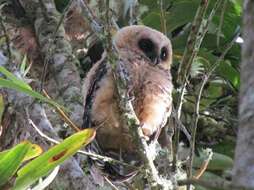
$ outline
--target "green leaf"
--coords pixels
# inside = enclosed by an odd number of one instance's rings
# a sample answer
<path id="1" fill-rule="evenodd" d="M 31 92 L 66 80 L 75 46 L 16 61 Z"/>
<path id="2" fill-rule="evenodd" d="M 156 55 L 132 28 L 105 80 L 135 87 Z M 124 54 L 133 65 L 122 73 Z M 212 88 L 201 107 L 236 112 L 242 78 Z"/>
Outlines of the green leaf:
<path id="1" fill-rule="evenodd" d="M 63 11 L 66 7 L 68 3 L 70 0 L 54 0 L 56 7 L 59 12 L 63 12 Z"/>
<path id="2" fill-rule="evenodd" d="M 200 179 L 202 180 L 211 181 L 221 181 L 225 180 L 223 178 L 219 176 L 214 174 L 214 173 L 206 171 L 201 177 Z M 215 189 L 205 188 L 201 186 L 195 185 L 195 190 L 213 190 Z"/>
<path id="3" fill-rule="evenodd" d="M 149 13 L 143 20 L 143 23 L 147 26 L 151 27 L 157 30 L 160 30 L 160 13 L 158 12 L 153 12 Z"/>
<path id="4" fill-rule="evenodd" d="M 56 107 L 60 107 L 62 108 L 64 107 L 59 105 L 59 104 L 52 100 L 45 97 L 39 93 L 30 89 L 27 88 L 22 85 L 16 83 L 5 79 L 0 78 L 0 87 L 3 87 L 12 89 L 16 90 L 20 92 L 22 92 L 32 97 L 36 98 L 40 100 L 48 103 Z"/>
<path id="5" fill-rule="evenodd" d="M 46 177 L 42 179 L 44 180 L 40 180 L 40 182 L 34 186 L 33 186 L 32 190 L 42 190 L 46 189 L 47 185 L 48 187 L 51 182 L 52 184 L 53 179 L 54 180 L 58 173 L 60 168 L 60 166 L 55 167 L 54 170 Z"/>
<path id="6" fill-rule="evenodd" d="M 223 171 L 225 170 L 233 167 L 233 159 L 226 155 L 214 152 L 213 155 L 212 159 L 209 163 L 208 168 L 208 170 L 219 170 Z M 205 159 L 202 155 L 202 151 L 200 157 L 196 156 L 194 159 L 193 167 L 198 168 L 201 166 Z"/>
<path id="7" fill-rule="evenodd" d="M 25 156 L 22 161 L 23 162 L 38 156 L 43 152 L 42 148 L 38 145 L 34 144 L 31 144 L 29 147 L 29 148 Z M 12 150 L 13 149 L 10 149 L 0 152 L 0 160 Z"/>
<path id="8" fill-rule="evenodd" d="M 239 90 L 240 86 L 240 75 L 239 71 L 238 71 L 231 65 L 230 61 L 227 60 L 227 61 L 222 62 L 217 69 L 217 71 L 219 74 L 221 76 L 226 80 L 230 82 L 230 83 L 234 88 Z"/>
<path id="9" fill-rule="evenodd" d="M 0 66 L 0 73 L 4 74 L 5 76 L 13 82 L 20 86 L 24 88 L 28 88 L 26 89 L 32 90 L 32 89 L 28 84 L 23 81 L 19 79 L 14 75 L 2 66 Z"/>
<path id="10" fill-rule="evenodd" d="M 3 185 L 7 182 L 10 177 L 12 177 L 19 167 L 32 144 L 28 141 L 25 141 L 21 143 L 12 148 L 12 149 L 5 154 L 0 157 L 0 186 Z"/>
<path id="11" fill-rule="evenodd" d="M 221 31 L 223 35 L 226 39 L 228 39 L 232 38 L 232 33 L 233 35 L 238 25 L 239 26 L 241 23 L 241 7 L 235 3 L 228 1 L 226 6 L 226 10 L 225 10 L 223 22 L 222 31 Z M 219 24 L 221 20 L 221 11 L 216 14 L 213 20 L 213 23 L 219 27 Z"/>
<path id="12" fill-rule="evenodd" d="M 4 111 L 4 106 L 5 108 L 4 101 L 2 94 L 0 94 L 0 127 L 1 125 L 2 119 Z"/>
<path id="13" fill-rule="evenodd" d="M 41 177 L 45 176 L 46 175 L 65 160 L 77 152 L 81 147 L 86 145 L 92 141 L 96 133 L 94 129 L 86 129 L 74 134 L 66 139 L 61 143 L 51 148 L 46 152 L 37 158 L 30 162 L 18 171 L 18 176 L 14 187 L 13 190 L 19 190 L 24 189 L 28 187 Z"/>
<path id="14" fill-rule="evenodd" d="M 185 24 L 190 23 L 192 22 L 196 13 L 196 11 L 198 7 L 199 1 L 195 0 L 190 1 L 188 0 L 179 0 L 175 2 L 174 2 L 172 6 L 169 10 L 167 16 L 166 14 L 167 26 L 167 31 L 169 31 L 171 32 L 181 26 Z"/>
<path id="15" fill-rule="evenodd" d="M 32 144 L 32 147 L 31 145 L 24 159 L 23 158 L 23 162 L 29 160 L 38 156 L 43 152 L 42 148 L 38 145 L 36 144 Z"/>
<path id="16" fill-rule="evenodd" d="M 20 67 L 21 73 L 25 73 L 27 61 L 27 57 L 25 54 L 24 56 Z"/>
<path id="17" fill-rule="evenodd" d="M 206 90 L 206 96 L 210 99 L 214 99 L 214 101 L 217 101 L 217 99 L 215 99 L 223 95 L 223 86 L 224 88 L 222 81 L 221 83 L 217 83 L 213 81 L 212 80 L 209 84 L 208 88 Z"/>
<path id="18" fill-rule="evenodd" d="M 192 22 L 193 19 L 195 15 L 199 2 L 198 0 L 191 0 L 193 1 L 185 0 L 177 0 L 172 2 L 166 1 L 164 1 L 165 12 L 165 16 L 167 28 L 167 31 L 170 32 L 185 24 Z M 160 7 L 157 1 L 145 0 L 141 0 L 141 4 L 146 6 L 150 9 L 142 15 L 142 20 L 145 25 L 149 26 L 158 30 L 160 30 Z"/>
<path id="19" fill-rule="evenodd" d="M 235 140 L 236 141 L 235 137 L 229 136 L 231 135 L 226 135 L 221 142 L 217 144 L 212 146 L 213 150 L 219 153 L 221 153 L 230 157 L 234 157 L 234 149 L 236 145 L 236 144 Z"/>

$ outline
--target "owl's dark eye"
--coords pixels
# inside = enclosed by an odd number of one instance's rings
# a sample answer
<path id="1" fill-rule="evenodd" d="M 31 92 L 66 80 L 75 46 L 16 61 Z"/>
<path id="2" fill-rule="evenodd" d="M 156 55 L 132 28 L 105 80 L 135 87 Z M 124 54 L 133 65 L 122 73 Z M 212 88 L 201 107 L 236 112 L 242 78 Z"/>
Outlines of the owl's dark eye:
<path id="1" fill-rule="evenodd" d="M 149 39 L 142 39 L 140 40 L 139 40 L 138 44 L 139 48 L 145 52 L 146 54 L 146 52 L 150 52 L 154 50 L 154 43 Z"/>
<path id="2" fill-rule="evenodd" d="M 155 62 L 157 58 L 157 52 L 155 50 L 156 46 L 155 48 L 155 44 L 149 39 L 146 38 L 139 40 L 138 43 L 139 48 L 143 51 L 146 56 L 152 61 L 150 62 Z"/>
<path id="3" fill-rule="evenodd" d="M 167 49 L 168 48 L 164 47 L 161 49 L 160 58 L 163 62 L 164 61 L 167 59 L 168 55 Z"/>

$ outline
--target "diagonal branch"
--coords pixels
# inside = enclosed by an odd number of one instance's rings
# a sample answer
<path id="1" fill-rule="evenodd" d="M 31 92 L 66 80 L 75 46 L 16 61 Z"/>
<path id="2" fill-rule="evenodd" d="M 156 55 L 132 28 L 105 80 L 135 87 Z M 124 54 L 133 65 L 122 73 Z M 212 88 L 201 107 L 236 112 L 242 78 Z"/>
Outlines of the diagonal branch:
<path id="1" fill-rule="evenodd" d="M 200 86 L 198 95 L 196 99 L 195 110 L 195 114 L 194 123 L 192 127 L 191 134 L 190 156 L 190 157 L 188 165 L 188 178 L 191 178 L 192 176 L 192 167 L 194 158 L 195 142 L 197 128 L 198 124 L 199 116 L 199 108 L 202 95 L 204 87 L 208 81 L 208 80 L 214 71 L 219 65 L 224 58 L 227 53 L 231 48 L 234 44 L 240 33 L 239 29 L 237 29 L 236 33 L 232 40 L 229 42 L 225 48 L 225 49 L 221 55 L 214 64 L 204 76 L 202 82 Z"/>
<path id="2" fill-rule="evenodd" d="M 179 67 L 178 74 L 177 82 L 180 86 L 180 93 L 179 97 L 177 101 L 177 106 L 176 110 L 177 114 L 177 118 L 180 119 L 183 101 L 186 88 L 188 81 L 189 73 L 191 66 L 192 63 L 197 54 L 203 40 L 208 30 L 208 27 L 212 20 L 218 8 L 222 1 L 223 0 L 217 0 L 207 19 L 205 19 L 205 14 L 208 4 L 209 0 L 201 0 L 200 4 L 196 13 L 189 36 L 187 41 L 187 45 L 185 49 L 184 54 Z M 178 147 L 180 130 L 177 126 L 175 134 L 176 133 L 174 142 L 174 146 L 173 165 L 175 169 L 178 153 Z"/>
<path id="3" fill-rule="evenodd" d="M 191 178 L 192 179 L 180 180 L 179 179 L 178 184 L 181 185 L 199 185 L 203 187 L 205 187 L 211 189 L 231 190 L 254 190 L 254 188 L 250 188 L 241 186 L 237 186 L 233 184 L 228 181 L 222 180 L 213 180 L 215 179 L 209 180 L 203 180 Z"/>
<path id="4" fill-rule="evenodd" d="M 188 78 L 189 73 L 192 63 L 196 56 L 198 52 L 202 42 L 208 30 L 208 26 L 211 22 L 212 18 L 222 2 L 222 0 L 217 0 L 214 4 L 213 8 L 208 17 L 209 18 L 205 18 L 206 16 L 206 12 L 209 2 L 209 0 L 201 0 L 200 4 L 197 10 L 191 29 L 187 42 L 183 57 L 179 67 L 178 73 L 177 84 L 182 85 Z"/>
<path id="5" fill-rule="evenodd" d="M 202 34 L 200 30 L 203 22 L 205 20 L 205 16 L 206 12 L 209 2 L 209 0 L 201 0 L 201 1 L 197 10 L 196 13 L 191 29 L 187 42 L 183 57 L 179 67 L 178 74 L 177 82 L 180 84 L 182 84 L 187 76 L 188 70 L 190 69 L 190 65 L 191 65 L 199 47 L 198 46 L 198 40 Z"/>

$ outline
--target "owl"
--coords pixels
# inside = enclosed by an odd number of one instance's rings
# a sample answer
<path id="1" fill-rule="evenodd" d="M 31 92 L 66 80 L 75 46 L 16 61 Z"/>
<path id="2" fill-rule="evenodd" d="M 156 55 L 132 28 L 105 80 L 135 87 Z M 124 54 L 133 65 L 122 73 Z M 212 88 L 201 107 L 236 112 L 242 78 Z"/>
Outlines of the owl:
<path id="1" fill-rule="evenodd" d="M 122 28 L 117 32 L 113 38 L 113 43 L 119 58 L 116 62 L 116 67 L 121 66 L 128 77 L 128 89 L 126 89 L 132 102 L 136 114 L 140 122 L 143 133 L 149 143 L 154 140 L 157 140 L 164 125 L 171 112 L 172 102 L 171 94 L 173 89 L 170 71 L 172 59 L 172 49 L 170 40 L 165 35 L 160 32 L 145 26 L 137 25 Z M 112 71 L 111 65 L 107 61 L 106 52 L 102 57 L 91 69 L 86 76 L 83 87 L 84 103 L 84 113 L 83 128 L 88 128 L 95 127 L 97 130 L 96 138 L 88 147 L 89 151 L 108 156 L 136 166 L 141 166 L 142 162 L 137 153 L 137 149 L 128 129 L 122 124 L 118 102 L 118 95 Z M 97 160 L 98 161 L 92 161 L 96 168 L 100 168 L 101 173 L 113 180 L 128 178 L 136 173 L 133 169 L 125 168 L 115 164 L 111 164 Z"/>

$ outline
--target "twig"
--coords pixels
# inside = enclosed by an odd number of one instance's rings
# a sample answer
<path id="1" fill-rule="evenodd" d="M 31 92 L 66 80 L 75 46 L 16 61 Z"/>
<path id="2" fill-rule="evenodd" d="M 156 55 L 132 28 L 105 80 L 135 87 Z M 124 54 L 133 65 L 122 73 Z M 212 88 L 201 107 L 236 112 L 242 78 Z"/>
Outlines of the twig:
<path id="1" fill-rule="evenodd" d="M 50 137 L 49 137 L 40 130 L 34 123 L 31 119 L 28 119 L 29 124 L 35 129 L 40 136 L 44 138 L 50 142 L 54 143 L 55 144 L 59 144 L 59 141 L 56 140 Z"/>
<path id="2" fill-rule="evenodd" d="M 80 0 L 82 1 L 80 1 L 82 8 L 82 13 L 87 20 L 89 21 L 89 25 L 91 28 L 93 32 L 95 32 L 96 35 L 102 34 L 103 30 L 103 26 L 104 27 L 99 21 L 98 18 L 95 17 L 87 3 L 87 1 Z"/>
<path id="3" fill-rule="evenodd" d="M 65 17 L 72 4 L 74 0 L 69 0 L 68 4 L 67 5 L 63 11 L 60 18 L 55 30 L 55 32 L 53 34 L 53 39 L 52 37 L 53 41 L 55 41 L 56 35 L 61 25 L 62 24 Z"/>
<path id="4" fill-rule="evenodd" d="M 158 3 L 160 7 L 160 17 L 161 31 L 162 33 L 167 34 L 166 20 L 165 17 L 164 2 L 164 0 L 158 0 Z"/>
<path id="5" fill-rule="evenodd" d="M 226 54 L 234 44 L 236 39 L 240 34 L 240 30 L 238 28 L 237 31 L 231 42 L 227 45 L 224 51 L 221 55 L 217 60 L 213 66 L 212 66 L 208 72 L 208 73 L 203 76 L 203 82 L 201 83 L 198 96 L 196 100 L 194 124 L 192 128 L 191 139 L 190 154 L 190 158 L 188 168 L 188 178 L 191 178 L 192 176 L 192 167 L 194 158 L 195 142 L 197 126 L 199 118 L 199 107 L 203 90 L 204 87 L 210 77 L 214 71 L 218 66 L 220 63 L 224 58 Z"/>
<path id="6" fill-rule="evenodd" d="M 207 149 L 209 150 L 206 150 L 207 154 L 208 154 L 206 159 L 204 161 L 199 169 L 193 178 L 198 179 L 203 175 L 207 168 L 210 161 L 211 161 L 213 154 L 212 150 L 211 149 Z"/>
<path id="7" fill-rule="evenodd" d="M 175 120 L 178 127 L 185 135 L 188 141 L 192 140 L 191 139 L 191 136 L 187 129 L 186 128 L 181 121 L 177 116 L 176 110 L 173 108 L 175 107 L 173 107 L 171 115 L 174 120 Z"/>
<path id="8" fill-rule="evenodd" d="M 219 47 L 220 43 L 220 37 L 222 28 L 224 21 L 224 17 L 227 5 L 228 0 L 224 0 L 222 7 L 220 18 L 220 21 L 217 33 L 217 37 L 216 41 L 217 43 L 217 47 Z"/>
<path id="9" fill-rule="evenodd" d="M 58 113 L 68 125 L 69 126 L 77 132 L 80 131 L 79 127 L 70 119 L 60 107 L 55 107 L 55 108 Z M 46 91 L 46 90 L 43 89 L 43 93 L 48 99 L 52 99 L 51 98 Z"/>
<path id="10" fill-rule="evenodd" d="M 207 19 L 202 20 L 201 27 L 199 32 L 201 32 L 201 36 L 200 34 L 198 37 L 196 46 L 198 47 L 198 50 L 202 42 L 204 37 L 206 34 L 208 30 L 208 27 L 212 20 L 215 14 L 223 0 L 217 0 L 214 4 L 213 8 L 210 13 Z"/>
<path id="11" fill-rule="evenodd" d="M 209 0 L 202 0 L 198 9 L 192 25 L 191 31 L 188 38 L 187 43 L 182 60 L 179 67 L 178 74 L 177 82 L 180 86 L 186 80 L 188 80 L 190 68 L 195 58 L 203 40 L 208 30 L 208 27 L 212 20 L 218 8 L 222 1 L 223 0 L 217 0 L 214 4 L 214 6 L 209 15 L 207 19 L 205 19 L 205 14 L 208 4 Z"/>
<path id="12" fill-rule="evenodd" d="M 178 152 L 179 141 L 180 131 L 180 126 L 178 124 L 180 123 L 176 123 L 175 130 L 174 144 L 173 149 L 174 149 L 173 156 L 173 171 L 176 171 L 177 169 Z M 180 121 L 181 113 L 184 97 L 185 92 L 187 84 L 187 80 L 186 79 L 182 87 L 181 88 L 180 95 L 177 101 L 176 116 L 176 121 Z"/>
<path id="13" fill-rule="evenodd" d="M 81 14 L 82 13 L 85 18 L 87 18 L 89 25 L 91 29 L 98 38 L 103 40 L 104 39 L 103 34 L 102 36 L 105 27 L 99 19 L 94 15 L 86 1 L 81 0 L 80 2 L 81 4 L 82 10 Z M 112 17 L 111 22 L 111 31 L 117 31 L 119 28 L 115 20 Z"/>
<path id="14" fill-rule="evenodd" d="M 199 117 L 199 110 L 200 102 L 203 90 L 204 87 L 208 79 L 207 75 L 204 75 L 202 81 L 203 81 L 201 85 L 199 90 L 198 97 L 196 99 L 195 113 L 194 126 L 192 127 L 191 134 L 191 138 L 190 153 L 190 157 L 188 166 L 187 177 L 190 178 L 192 177 L 192 168 L 195 152 L 195 142 L 197 126 Z M 187 189 L 190 190 L 190 186 L 187 186 Z"/>
<path id="15" fill-rule="evenodd" d="M 104 177 L 104 178 L 108 183 L 114 190 L 120 190 L 106 177 Z"/>
<path id="16" fill-rule="evenodd" d="M 200 37 L 202 34 L 200 30 L 204 19 L 205 19 L 205 15 L 209 2 L 209 0 L 201 0 L 201 1 L 197 10 L 194 20 L 192 24 L 191 30 L 188 38 L 187 43 L 182 60 L 179 67 L 177 81 L 180 85 L 184 82 L 194 58 L 195 58 L 196 52 L 197 52 L 199 47 L 197 47 L 199 35 Z"/>
<path id="17" fill-rule="evenodd" d="M 207 20 L 205 20 L 205 14 L 209 1 L 210 0 L 202 0 L 199 6 L 193 22 L 192 25 L 191 31 L 188 38 L 187 43 L 181 63 L 179 67 L 178 74 L 177 82 L 181 85 L 180 89 L 181 89 L 180 95 L 179 97 L 176 112 L 177 110 L 177 118 L 180 119 L 183 101 L 184 99 L 184 94 L 188 82 L 189 74 L 190 67 L 193 61 L 196 56 L 204 37 L 207 32 L 208 28 L 208 26 L 210 23 L 221 2 L 221 0 L 217 0 L 215 3 L 213 8 L 209 15 Z M 175 153 L 173 159 L 173 166 L 175 166 L 176 165 L 178 144 L 179 140 L 179 134 L 180 132 L 178 127 L 176 128 L 175 147 Z"/>
<path id="18" fill-rule="evenodd" d="M 137 0 L 133 0 L 131 1 L 130 1 L 129 16 L 130 17 L 129 21 L 129 25 L 131 25 L 135 24 L 135 23 L 137 20 L 137 15 L 135 13 L 135 9 L 137 5 L 138 1 L 137 3 Z"/>
<path id="19" fill-rule="evenodd" d="M 64 10 L 58 22 L 54 32 L 53 33 L 51 39 L 49 39 L 49 42 L 51 45 L 49 45 L 48 52 L 46 52 L 46 55 L 48 55 L 44 60 L 43 69 L 41 79 L 41 89 L 39 90 L 43 91 L 44 87 L 44 83 L 46 76 L 48 65 L 50 60 L 49 56 L 50 58 L 52 54 L 52 47 L 51 49 L 52 44 L 54 43 L 59 29 L 64 19 L 65 15 L 69 9 L 72 4 L 73 0 L 70 0 Z M 41 5 L 44 13 L 45 10 L 47 12 L 44 2 L 41 2 L 41 0 L 40 0 Z M 43 14 L 43 15 L 48 22 L 49 19 L 48 14 L 46 13 Z"/>
<path id="20" fill-rule="evenodd" d="M 50 47 L 48 50 L 48 52 L 49 53 L 45 54 L 49 56 L 45 56 L 43 63 L 43 68 L 41 77 L 40 82 L 40 92 L 42 92 L 44 88 L 44 82 L 46 77 L 46 73 L 48 69 L 48 65 L 50 60 L 48 57 L 51 57 L 52 51 Z M 51 43 L 50 40 L 49 38 L 49 43 Z"/>
<path id="21" fill-rule="evenodd" d="M 228 190 L 254 190 L 254 188 L 241 187 L 233 185 L 231 182 L 224 180 L 203 180 L 191 178 L 192 179 L 179 180 L 178 183 L 179 186 L 188 185 L 199 185 L 204 187 L 213 189 Z"/>
<path id="22" fill-rule="evenodd" d="M 97 159 L 101 160 L 105 162 L 111 163 L 120 164 L 127 167 L 135 169 L 140 169 L 136 167 L 131 165 L 118 160 L 114 159 L 110 157 L 104 156 L 97 154 L 81 150 L 79 150 L 78 153 L 91 157 Z M 44 138 L 48 141 L 55 144 L 59 144 L 60 142 L 48 136 L 41 131 L 34 123 L 31 119 L 28 119 L 29 124 L 35 129 L 40 136 Z"/>
<path id="23" fill-rule="evenodd" d="M 207 75 L 209 78 L 214 71 L 219 65 L 222 60 L 223 60 L 225 56 L 232 47 L 234 44 L 237 38 L 239 37 L 240 33 L 240 27 L 237 27 L 236 30 L 235 34 L 232 40 L 227 45 L 225 48 L 225 49 L 217 60 L 211 68 Z"/>

